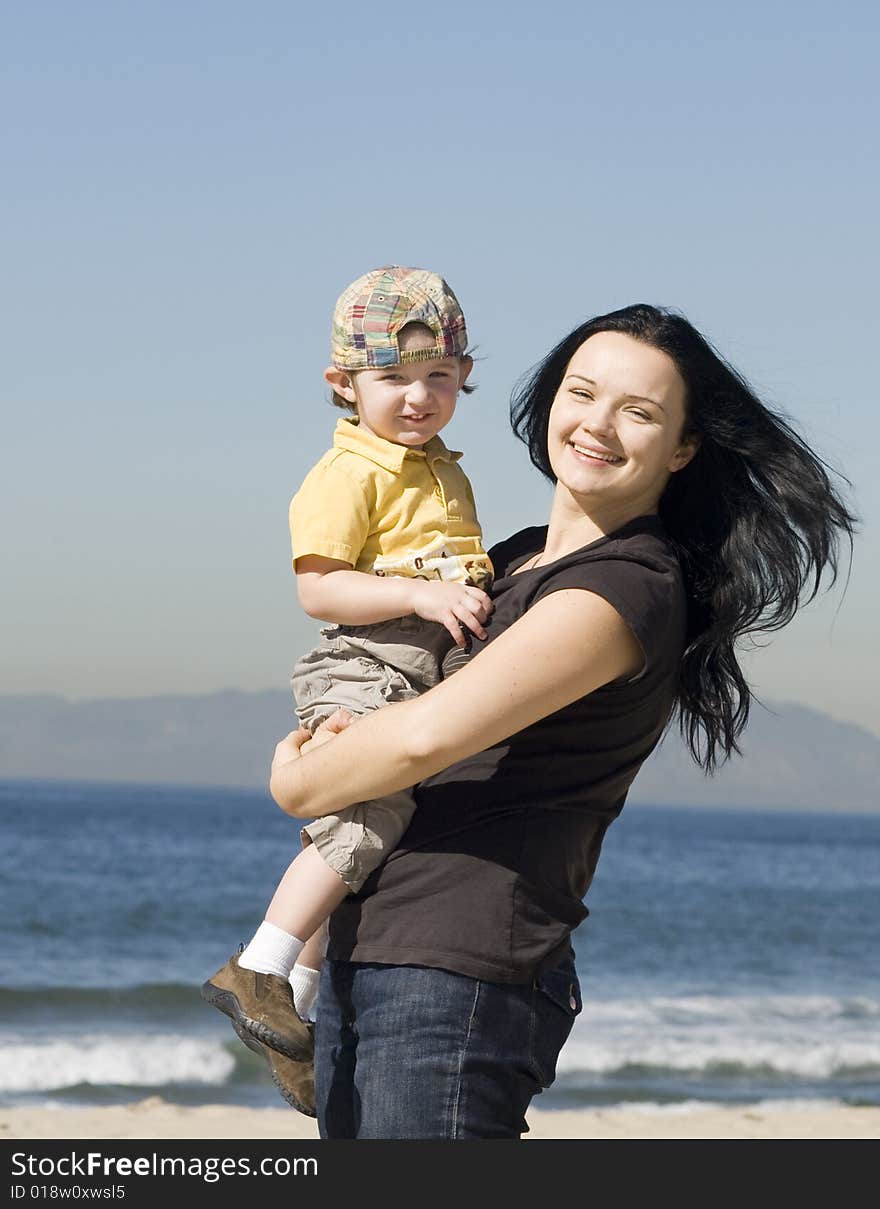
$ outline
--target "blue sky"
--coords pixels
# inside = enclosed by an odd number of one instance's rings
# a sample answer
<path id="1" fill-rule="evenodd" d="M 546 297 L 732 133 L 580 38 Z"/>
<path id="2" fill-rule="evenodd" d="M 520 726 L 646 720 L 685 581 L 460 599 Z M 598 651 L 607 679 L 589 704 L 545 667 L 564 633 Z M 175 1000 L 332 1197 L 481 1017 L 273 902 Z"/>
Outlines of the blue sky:
<path id="1" fill-rule="evenodd" d="M 288 550 L 287 502 L 308 467 L 329 443 L 334 418 L 322 380 L 333 300 L 350 279 L 383 262 L 418 264 L 446 275 L 463 304 L 477 353 L 477 393 L 463 401 L 445 437 L 464 452 L 489 541 L 545 518 L 548 491 L 509 432 L 506 409 L 512 384 L 563 334 L 587 316 L 640 300 L 679 307 L 851 483 L 862 525 L 848 589 L 815 604 L 746 664 L 760 696 L 810 704 L 880 732 L 880 705 L 870 671 L 880 560 L 876 367 L 877 165 L 876 7 L 865 4 L 631 4 L 627 6 L 399 6 L 189 3 L 81 3 L 9 7 L 2 42 L 3 375 L 4 635 L 0 665 L 3 692 L 59 692 L 71 698 L 285 687 L 291 662 L 316 632 L 297 607 Z"/>

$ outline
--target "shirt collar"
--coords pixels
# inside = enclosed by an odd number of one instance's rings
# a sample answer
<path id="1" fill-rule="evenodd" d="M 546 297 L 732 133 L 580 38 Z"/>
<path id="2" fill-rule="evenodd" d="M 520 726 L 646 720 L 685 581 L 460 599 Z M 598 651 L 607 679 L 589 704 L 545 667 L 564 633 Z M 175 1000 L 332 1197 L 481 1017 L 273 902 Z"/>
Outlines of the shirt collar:
<path id="1" fill-rule="evenodd" d="M 461 452 L 448 449 L 439 436 L 432 437 L 422 449 L 412 449 L 386 440 L 364 429 L 353 416 L 338 419 L 334 435 L 333 447 L 360 454 L 391 473 L 400 474 L 406 458 L 426 458 L 430 466 L 439 461 L 451 462 L 458 461 L 462 456 Z"/>

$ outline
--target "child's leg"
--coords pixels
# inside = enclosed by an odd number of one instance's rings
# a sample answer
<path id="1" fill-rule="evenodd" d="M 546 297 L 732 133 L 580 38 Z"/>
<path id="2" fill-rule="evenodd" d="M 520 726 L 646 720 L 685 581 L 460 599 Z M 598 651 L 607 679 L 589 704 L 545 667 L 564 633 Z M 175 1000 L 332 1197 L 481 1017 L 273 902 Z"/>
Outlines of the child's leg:
<path id="1" fill-rule="evenodd" d="M 321 966 L 328 941 L 327 924 L 328 917 L 349 892 L 349 888 L 339 875 L 326 864 L 313 844 L 308 844 L 288 868 L 267 910 L 266 919 L 278 926 L 308 937 L 289 974 L 295 1009 L 302 1020 L 313 1022 L 313 1008 L 317 994 Z"/>
<path id="2" fill-rule="evenodd" d="M 298 959 L 298 964 L 319 972 L 322 966 L 328 943 L 328 925 L 326 921 L 323 925 L 315 931 L 306 943 Z"/>
<path id="3" fill-rule="evenodd" d="M 318 932 L 318 945 L 324 921 L 349 891 L 347 884 L 322 860 L 313 844 L 309 844 L 290 865 L 281 880 L 264 919 L 247 948 L 234 955 L 202 986 L 202 997 L 232 1019 L 238 1033 L 248 1045 L 254 1041 L 299 1063 L 310 1063 L 314 1040 L 307 1010 L 297 1013 L 289 976 L 305 945 L 305 939 Z M 317 976 L 315 970 L 307 970 L 306 981 Z M 309 990 L 305 987 L 303 1001 L 305 1005 Z"/>
<path id="4" fill-rule="evenodd" d="M 326 921 L 319 929 L 315 931 L 306 943 L 290 975 L 290 984 L 297 1013 L 304 1021 L 314 1022 L 314 1006 L 317 996 L 321 969 L 328 942 L 328 925 Z"/>
<path id="5" fill-rule="evenodd" d="M 309 843 L 292 862 L 283 876 L 268 907 L 265 918 L 276 926 L 307 940 L 329 916 L 348 894 L 349 888 L 336 871 L 331 868 L 319 854 L 314 844 Z"/>
<path id="6" fill-rule="evenodd" d="M 340 850 L 329 856 L 325 849 L 326 833 L 322 828 L 319 845 L 308 844 L 283 875 L 263 921 L 248 946 L 238 956 L 238 964 L 245 969 L 289 979 L 296 1011 L 304 1022 L 310 1020 L 327 941 L 326 922 L 332 912 L 382 858 L 382 851 L 375 852 L 372 864 L 364 867 L 358 883 L 351 880 L 348 857 Z M 403 669 L 391 668 L 382 657 L 386 650 L 382 643 L 359 645 L 355 628 L 347 627 L 344 638 L 329 636 L 324 644 L 303 656 L 296 665 L 291 679 L 300 723 L 313 732 L 339 708 L 357 715 L 419 694 L 405 672 L 410 672 L 416 681 L 428 675 L 431 683 L 441 678 L 427 651 L 411 646 L 392 629 L 388 633 L 397 640 L 392 649 Z M 337 679 L 341 656 L 357 658 L 358 675 Z M 412 804 L 405 795 L 394 795 L 404 802 L 406 816 L 383 849 L 393 847 L 407 823 Z M 345 881 L 332 866 L 347 870 Z M 370 626 L 364 632 L 375 633 L 376 627 Z M 324 822 L 336 826 L 332 819 Z"/>
<path id="7" fill-rule="evenodd" d="M 263 921 L 251 941 L 239 956 L 239 964 L 246 969 L 287 978 L 300 957 L 306 941 L 315 933 L 344 898 L 349 889 L 339 875 L 327 865 L 312 844 L 308 844 L 289 866 L 276 889 Z M 318 950 L 319 959 L 324 950 Z"/>

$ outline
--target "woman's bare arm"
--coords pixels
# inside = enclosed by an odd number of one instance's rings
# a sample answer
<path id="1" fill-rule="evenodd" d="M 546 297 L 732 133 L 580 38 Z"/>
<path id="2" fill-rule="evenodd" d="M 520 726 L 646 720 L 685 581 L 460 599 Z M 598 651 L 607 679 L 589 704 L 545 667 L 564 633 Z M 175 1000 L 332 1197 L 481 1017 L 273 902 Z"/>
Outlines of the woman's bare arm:
<path id="1" fill-rule="evenodd" d="M 408 787 L 457 761 L 497 743 L 616 678 L 637 673 L 643 662 L 642 648 L 616 610 L 600 596 L 580 589 L 565 589 L 549 594 L 456 674 L 415 700 L 390 705 L 363 717 L 328 743 L 312 745 L 304 755 L 298 753 L 305 735 L 296 731 L 278 745 L 270 779 L 270 793 L 283 811 L 296 817 L 316 817 Z"/>

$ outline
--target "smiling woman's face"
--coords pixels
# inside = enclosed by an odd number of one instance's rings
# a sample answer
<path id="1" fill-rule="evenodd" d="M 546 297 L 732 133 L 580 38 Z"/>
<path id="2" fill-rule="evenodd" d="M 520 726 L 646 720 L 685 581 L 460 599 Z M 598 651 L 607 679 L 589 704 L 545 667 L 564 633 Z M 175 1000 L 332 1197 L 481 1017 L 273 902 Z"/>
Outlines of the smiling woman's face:
<path id="1" fill-rule="evenodd" d="M 550 410 L 547 453 L 558 482 L 577 499 L 626 510 L 633 516 L 654 512 L 670 474 L 684 467 L 696 451 L 696 439 L 683 437 L 686 414 L 686 387 L 672 359 L 665 353 L 619 332 L 599 332 L 587 339 L 572 356 Z"/>

